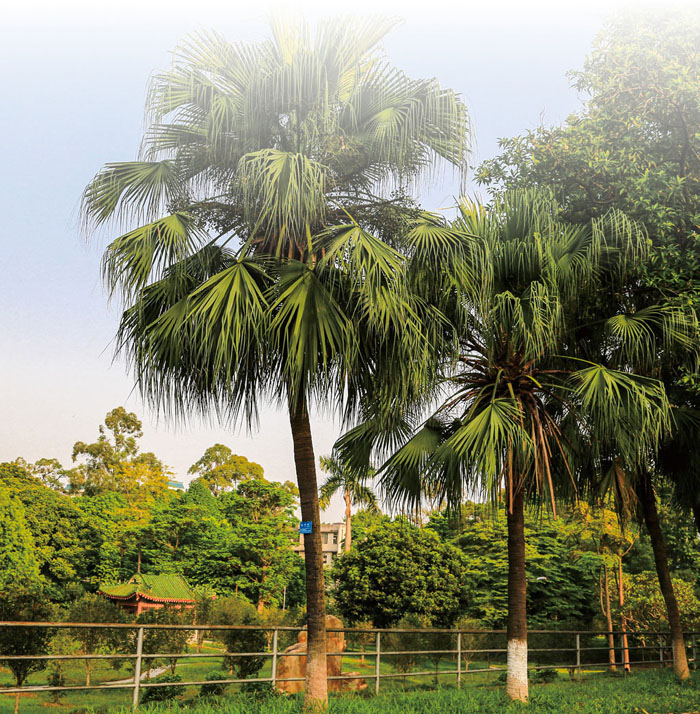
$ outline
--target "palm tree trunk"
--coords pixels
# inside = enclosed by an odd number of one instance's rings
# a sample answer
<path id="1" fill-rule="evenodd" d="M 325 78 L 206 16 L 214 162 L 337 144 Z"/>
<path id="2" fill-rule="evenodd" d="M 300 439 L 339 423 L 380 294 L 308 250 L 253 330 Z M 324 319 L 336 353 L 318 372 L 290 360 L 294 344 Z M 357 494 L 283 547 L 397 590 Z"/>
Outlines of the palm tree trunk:
<path id="1" fill-rule="evenodd" d="M 622 648 L 621 655 L 621 660 L 624 672 L 629 675 L 631 669 L 628 642 L 628 636 L 626 631 L 627 623 L 624 613 L 624 589 L 622 565 L 622 558 L 618 555 L 618 589 L 619 603 L 621 615 L 621 628 L 622 632 L 621 639 Z"/>
<path id="2" fill-rule="evenodd" d="M 673 665 L 675 674 L 682 680 L 690 678 L 683 632 L 681 624 L 679 609 L 672 583 L 664 539 L 660 526 L 654 490 L 649 471 L 643 470 L 638 475 L 638 491 L 642 505 L 645 522 L 651 543 L 661 591 L 666 605 L 671 637 L 671 645 L 673 656 Z"/>
<path id="3" fill-rule="evenodd" d="M 524 515 L 524 487 L 520 486 L 513 495 L 507 514 L 508 540 L 508 610 L 507 633 L 507 672 L 506 691 L 509 697 L 514 700 L 527 701 L 528 694 L 527 649 L 526 590 Z"/>
<path id="4" fill-rule="evenodd" d="M 327 705 L 326 631 L 325 582 L 323 567 L 320 514 L 314 452 L 309 419 L 305 401 L 301 399 L 296 405 L 290 405 L 290 420 L 294 449 L 294 455 L 300 499 L 302 520 L 312 522 L 312 533 L 304 535 L 304 542 L 308 630 L 307 649 L 306 684 L 304 706 L 305 710 L 324 709 Z"/>
<path id="5" fill-rule="evenodd" d="M 351 508 L 351 497 L 349 491 L 345 488 L 344 497 L 346 507 L 345 512 L 345 520 L 346 528 L 345 533 L 344 552 L 349 552 L 351 547 L 352 530 L 351 517 L 352 519 Z"/>
<path id="6" fill-rule="evenodd" d="M 608 642 L 609 672 L 616 672 L 615 646 L 611 608 L 609 584 L 609 579 L 607 565 L 603 564 L 604 582 L 603 581 L 604 593 L 604 611 L 608 633 Z"/>

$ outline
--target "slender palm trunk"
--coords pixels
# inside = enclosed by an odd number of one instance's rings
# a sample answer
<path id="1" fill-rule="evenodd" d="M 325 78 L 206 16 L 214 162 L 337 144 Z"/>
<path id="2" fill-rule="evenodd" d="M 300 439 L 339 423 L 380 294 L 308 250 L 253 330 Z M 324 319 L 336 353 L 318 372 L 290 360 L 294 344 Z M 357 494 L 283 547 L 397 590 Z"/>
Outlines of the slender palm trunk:
<path id="1" fill-rule="evenodd" d="M 618 587 L 619 603 L 621 614 L 621 627 L 622 633 L 621 637 L 622 647 L 621 658 L 624 672 L 628 674 L 631 672 L 630 660 L 628 642 L 628 636 L 626 630 L 627 623 L 624 613 L 624 588 L 622 566 L 622 558 L 618 555 Z"/>
<path id="2" fill-rule="evenodd" d="M 603 609 L 606 620 L 606 624 L 608 631 L 608 642 L 609 672 L 616 672 L 615 645 L 611 607 L 608 570 L 607 565 L 603 564 L 603 588 L 604 598 Z"/>
<path id="3" fill-rule="evenodd" d="M 305 710 L 324 709 L 327 705 L 326 630 L 325 584 L 323 566 L 320 514 L 314 452 L 309 419 L 305 399 L 294 405 L 290 405 L 290 419 L 301 508 L 302 520 L 312 522 L 312 533 L 304 535 L 304 542 L 308 628 L 306 682 L 304 705 Z"/>
<path id="4" fill-rule="evenodd" d="M 351 547 L 352 529 L 352 525 L 351 520 L 352 516 L 351 509 L 351 497 L 348 489 L 345 489 L 344 493 L 345 507 L 345 526 L 346 524 L 345 535 L 344 552 L 349 552 Z"/>
<path id="5" fill-rule="evenodd" d="M 528 694 L 527 649 L 526 590 L 524 515 L 524 487 L 520 486 L 513 496 L 507 515 L 508 539 L 508 610 L 507 633 L 507 672 L 506 691 L 512 700 L 527 701 Z"/>
<path id="6" fill-rule="evenodd" d="M 674 673 L 683 680 L 690 678 L 683 632 L 681 624 L 679 609 L 672 583 L 664 539 L 660 526 L 654 490 L 649 472 L 645 470 L 638 474 L 638 490 L 643 510 L 644 518 L 651 543 L 661 591 L 666 605 L 671 639 Z"/>

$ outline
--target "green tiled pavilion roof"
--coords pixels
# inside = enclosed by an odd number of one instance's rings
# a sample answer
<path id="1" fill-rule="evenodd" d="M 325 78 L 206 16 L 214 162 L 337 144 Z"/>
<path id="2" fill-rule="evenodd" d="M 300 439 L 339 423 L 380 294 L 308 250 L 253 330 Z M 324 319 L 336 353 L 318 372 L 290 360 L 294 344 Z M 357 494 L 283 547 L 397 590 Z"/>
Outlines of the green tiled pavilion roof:
<path id="1" fill-rule="evenodd" d="M 169 602 L 194 602 L 194 593 L 183 578 L 179 575 L 165 574 L 161 575 L 145 574 L 136 574 L 126 583 L 100 586 L 100 593 L 108 597 L 123 600 L 134 598 L 138 596 L 152 601 Z"/>

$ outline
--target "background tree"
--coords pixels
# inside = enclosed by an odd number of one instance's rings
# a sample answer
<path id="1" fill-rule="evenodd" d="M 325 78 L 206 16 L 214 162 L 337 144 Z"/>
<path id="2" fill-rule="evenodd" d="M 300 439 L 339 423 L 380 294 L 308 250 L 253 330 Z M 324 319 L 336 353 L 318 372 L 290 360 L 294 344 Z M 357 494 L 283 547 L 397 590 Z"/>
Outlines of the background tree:
<path id="1" fill-rule="evenodd" d="M 47 597 L 58 602 L 70 599 L 75 596 L 75 590 L 82 590 L 81 582 L 90 582 L 98 561 L 100 545 L 102 539 L 98 528 L 84 515 L 71 498 L 47 487 L 43 483 L 15 464 L 0 464 L 0 484 L 9 490 L 12 497 L 21 502 L 24 509 L 24 520 L 31 533 L 34 544 L 34 555 L 45 583 Z"/>
<path id="2" fill-rule="evenodd" d="M 411 186 L 440 159 L 462 170 L 466 163 L 468 131 L 465 107 L 452 91 L 442 89 L 436 80 L 412 80 L 376 53 L 378 44 L 395 23 L 376 18 L 353 21 L 321 22 L 316 30 L 279 19 L 272 24 L 272 38 L 253 45 L 232 44 L 213 34 L 191 38 L 177 51 L 171 71 L 156 76 L 149 97 L 149 126 L 140 161 L 106 165 L 85 190 L 82 213 L 93 226 L 117 216 L 150 221 L 111 242 L 103 263 L 108 287 L 121 290 L 127 303 L 117 342 L 130 360 L 143 393 L 154 403 L 184 412 L 217 408 L 222 415 L 254 424 L 258 398 L 270 398 L 288 407 L 303 519 L 313 523 L 312 533 L 305 536 L 308 626 L 307 705 L 326 701 L 325 600 L 317 484 L 308 409 L 315 400 L 353 411 L 367 371 L 392 370 L 391 388 L 396 394 L 415 381 L 406 365 L 421 358 L 433 341 L 419 330 L 423 304 L 413 304 L 397 282 L 404 266 L 400 255 L 373 229 L 387 225 L 392 233 L 402 206 L 384 195 L 388 186 Z M 237 254 L 228 245 L 233 239 L 243 244 Z"/>
<path id="3" fill-rule="evenodd" d="M 5 591 L 15 583 L 30 582 L 38 582 L 40 578 L 39 571 L 39 566 L 35 556 L 35 547 L 32 535 L 26 523 L 24 508 L 21 502 L 11 496 L 9 490 L 0 485 L 0 591 Z"/>
<path id="4" fill-rule="evenodd" d="M 263 470 L 261 466 L 233 453 L 230 448 L 220 444 L 216 444 L 207 449 L 202 457 L 189 468 L 188 473 L 197 475 L 205 482 L 215 495 L 219 495 L 224 490 L 231 487 L 244 478 L 257 477 L 263 477 Z"/>
<path id="5" fill-rule="evenodd" d="M 193 631 L 186 629 L 175 629 L 160 628 L 145 630 L 143 645 L 143 654 L 170 654 L 166 661 L 170 669 L 170 674 L 174 676 L 178 659 L 178 655 L 185 651 Z M 194 619 L 194 613 L 190 610 L 167 606 L 159 609 L 145 610 L 138 617 L 136 622 L 146 624 L 171 625 L 185 625 L 192 624 Z M 151 669 L 156 665 L 158 660 L 146 658 L 147 677 L 150 681 Z"/>
<path id="6" fill-rule="evenodd" d="M 351 623 L 371 619 L 376 627 L 389 627 L 394 625 L 405 615 L 412 614 L 429 618 L 435 626 L 449 627 L 465 608 L 470 594 L 470 584 L 464 581 L 464 574 L 467 570 L 467 561 L 459 550 L 453 546 L 441 543 L 436 534 L 429 530 L 417 528 L 401 520 L 377 528 L 351 550 L 335 561 L 331 572 L 334 583 L 333 593 L 335 604 L 343 619 Z"/>
<path id="7" fill-rule="evenodd" d="M 69 622 L 108 623 L 116 623 L 124 621 L 123 610 L 104 597 L 96 594 L 87 593 L 71 604 L 67 612 L 67 618 Z M 85 655 L 100 654 L 104 650 L 123 649 L 122 632 L 110 630 L 109 628 L 87 628 L 83 627 L 68 631 L 78 646 L 75 654 Z M 85 685 L 89 686 L 91 682 L 91 674 L 96 660 L 87 658 L 83 660 L 85 671 Z"/>
<path id="8" fill-rule="evenodd" d="M 377 500 L 373 491 L 365 482 L 373 478 L 374 470 L 369 468 L 363 472 L 359 472 L 346 464 L 342 464 L 336 456 L 321 456 L 320 461 L 321 470 L 329 474 L 321 486 L 319 503 L 322 510 L 329 506 L 331 498 L 338 492 L 342 493 L 345 505 L 345 530 L 344 551 L 349 552 L 352 542 L 352 506 L 358 506 L 374 512 L 378 511 Z"/>
<path id="9" fill-rule="evenodd" d="M 223 598 L 216 602 L 213 615 L 215 624 L 236 625 L 263 625 L 259 614 L 254 606 L 245 600 L 238 598 Z M 267 644 L 264 631 L 256 629 L 248 630 L 220 630 L 214 631 L 215 637 L 221 641 L 229 653 L 246 652 L 264 652 Z M 264 657 L 237 657 L 233 654 L 224 657 L 224 665 L 232 674 L 235 669 L 236 677 L 243 679 L 256 675 L 266 661 Z"/>
<path id="10" fill-rule="evenodd" d="M 97 441 L 89 444 L 81 441 L 75 443 L 73 449 L 73 462 L 82 457 L 86 460 L 69 472 L 70 491 L 91 496 L 107 491 L 122 493 L 130 504 L 141 503 L 163 492 L 167 487 L 168 475 L 162 463 L 150 452 L 139 453 L 138 440 L 142 435 L 142 424 L 135 414 L 128 412 L 122 407 L 117 407 L 106 414 L 105 424 L 99 426 L 99 436 Z M 111 439 L 106 432 L 111 432 Z"/>
<path id="11" fill-rule="evenodd" d="M 291 549 L 297 541 L 297 519 L 294 512 L 297 502 L 297 488 L 290 482 L 281 484 L 260 478 L 247 478 L 239 484 L 235 491 L 222 495 L 222 510 L 232 527 L 234 548 L 241 564 L 241 575 L 240 582 L 243 593 L 257 603 L 257 609 L 260 614 L 266 605 L 271 604 L 281 607 L 283 592 L 298 564 L 299 556 Z"/>
<path id="12" fill-rule="evenodd" d="M 0 628 L 0 662 L 10 670 L 14 678 L 14 686 L 18 688 L 23 686 L 30 673 L 46 669 L 47 661 L 42 659 L 5 660 L 2 655 L 15 656 L 47 655 L 53 631 L 49 628 L 16 627 L 18 628 Z M 54 610 L 37 582 L 28 581 L 0 592 L 0 621 L 51 621 Z M 15 714 L 17 714 L 19 706 L 19 692 L 15 696 Z"/>
<path id="13" fill-rule="evenodd" d="M 33 463 L 29 463 L 21 457 L 12 462 L 19 467 L 27 471 L 33 476 L 40 480 L 43 484 L 52 489 L 61 492 L 66 492 L 66 486 L 63 482 L 68 480 L 70 474 L 57 459 L 42 458 Z"/>

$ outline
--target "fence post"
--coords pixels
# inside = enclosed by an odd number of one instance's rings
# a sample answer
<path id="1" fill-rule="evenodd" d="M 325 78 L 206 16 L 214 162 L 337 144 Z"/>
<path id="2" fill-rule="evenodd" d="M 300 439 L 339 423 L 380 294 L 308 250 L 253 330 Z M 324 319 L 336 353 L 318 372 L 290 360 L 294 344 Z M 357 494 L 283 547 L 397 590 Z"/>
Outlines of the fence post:
<path id="1" fill-rule="evenodd" d="M 581 650 L 580 633 L 576 633 L 576 663 L 577 673 L 579 680 L 581 677 Z"/>
<path id="2" fill-rule="evenodd" d="M 137 645 L 134 675 L 134 684 L 132 704 L 132 711 L 135 711 L 139 702 L 139 695 L 141 674 L 144 628 L 139 626 L 137 637 Z"/>
<path id="3" fill-rule="evenodd" d="M 658 637 L 659 649 L 659 658 L 660 664 L 663 668 L 664 663 L 663 648 L 663 635 L 659 633 Z"/>
<path id="4" fill-rule="evenodd" d="M 379 691 L 380 681 L 380 669 L 381 647 L 381 633 L 377 631 L 376 635 L 375 654 L 375 695 L 378 695 Z"/>
<path id="5" fill-rule="evenodd" d="M 276 685 L 276 673 L 278 650 L 278 630 L 274 628 L 273 634 L 272 649 L 273 647 L 272 658 L 272 663 L 271 682 L 273 689 Z"/>
<path id="6" fill-rule="evenodd" d="M 457 682 L 458 688 L 461 687 L 461 677 L 462 663 L 461 665 L 462 655 L 461 649 L 462 641 L 462 633 L 458 631 L 457 636 Z"/>

